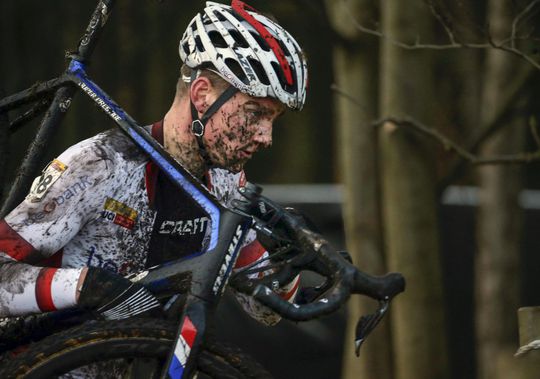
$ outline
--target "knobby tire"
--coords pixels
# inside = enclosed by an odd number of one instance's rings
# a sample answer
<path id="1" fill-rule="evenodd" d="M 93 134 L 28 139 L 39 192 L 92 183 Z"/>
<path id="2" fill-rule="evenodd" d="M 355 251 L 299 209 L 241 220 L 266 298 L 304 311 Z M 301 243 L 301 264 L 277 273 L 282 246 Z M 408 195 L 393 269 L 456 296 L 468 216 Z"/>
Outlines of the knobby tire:
<path id="1" fill-rule="evenodd" d="M 159 371 L 171 348 L 175 337 L 175 325 L 167 321 L 152 319 L 131 319 L 120 321 L 93 321 L 58 333 L 31 344 L 21 352 L 19 348 L 17 353 L 6 353 L 0 363 L 0 378 L 13 378 L 38 379 L 58 377 L 72 370 L 91 364 L 118 359 L 125 359 L 134 367 L 141 362 L 159 363 Z M 197 363 L 198 379 L 212 378 L 217 379 L 272 379 L 271 375 L 258 363 L 237 348 L 219 343 L 207 343 Z M 141 377 L 132 372 L 131 377 Z"/>

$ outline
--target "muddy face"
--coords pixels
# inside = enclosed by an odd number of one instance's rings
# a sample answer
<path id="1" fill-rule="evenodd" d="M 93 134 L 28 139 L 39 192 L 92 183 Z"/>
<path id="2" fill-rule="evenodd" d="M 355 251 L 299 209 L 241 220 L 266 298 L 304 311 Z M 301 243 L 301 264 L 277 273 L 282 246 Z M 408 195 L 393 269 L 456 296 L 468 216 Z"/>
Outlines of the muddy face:
<path id="1" fill-rule="evenodd" d="M 235 172 L 241 171 L 244 165 L 259 149 L 271 146 L 273 121 L 283 112 L 284 108 L 278 101 L 268 98 L 255 98 L 242 93 L 238 93 L 222 106 L 220 110 L 211 118 L 206 126 L 205 137 L 204 135 L 207 150 L 212 161 L 219 166 Z"/>

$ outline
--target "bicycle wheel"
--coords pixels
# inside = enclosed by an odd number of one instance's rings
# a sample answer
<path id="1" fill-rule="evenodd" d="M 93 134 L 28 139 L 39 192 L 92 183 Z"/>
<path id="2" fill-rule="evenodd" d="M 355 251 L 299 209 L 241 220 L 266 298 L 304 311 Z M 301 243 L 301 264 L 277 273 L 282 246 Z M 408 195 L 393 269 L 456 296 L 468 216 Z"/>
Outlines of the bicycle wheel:
<path id="1" fill-rule="evenodd" d="M 29 345 L 27 349 L 21 352 L 7 354 L 1 362 L 0 378 L 49 378 L 112 377 L 116 378 L 123 377 L 135 378 L 158 377 L 161 369 L 171 348 L 175 334 L 175 325 L 163 320 L 147 319 L 131 319 L 133 320 L 92 322 L 66 330 Z M 197 379 L 213 378 L 218 379 L 272 379 L 271 375 L 260 365 L 237 348 L 223 344 L 209 343 L 202 351 L 197 366 Z"/>

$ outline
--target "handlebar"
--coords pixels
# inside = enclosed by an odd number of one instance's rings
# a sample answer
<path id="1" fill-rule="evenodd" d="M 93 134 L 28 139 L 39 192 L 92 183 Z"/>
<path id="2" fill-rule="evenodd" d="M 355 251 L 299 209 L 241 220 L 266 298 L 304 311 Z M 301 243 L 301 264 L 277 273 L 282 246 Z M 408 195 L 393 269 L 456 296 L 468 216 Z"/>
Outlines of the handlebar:
<path id="1" fill-rule="evenodd" d="M 356 346 L 357 354 L 362 343 L 386 313 L 391 300 L 405 289 L 405 280 L 400 273 L 391 273 L 381 276 L 374 276 L 360 271 L 331 246 L 321 235 L 309 229 L 303 224 L 295 231 L 296 241 L 287 240 L 277 233 L 273 228 L 289 210 L 261 195 L 263 189 L 248 182 L 241 192 L 246 201 L 239 201 L 234 204 L 235 210 L 253 218 L 253 227 L 260 233 L 275 240 L 289 243 L 289 246 L 294 245 L 298 253 L 287 261 L 283 269 L 260 279 L 250 279 L 243 275 L 236 275 L 231 278 L 230 285 L 238 291 L 251 296 L 283 317 L 293 321 L 304 321 L 334 312 L 345 303 L 351 294 L 362 294 L 379 301 L 381 307 L 373 314 L 362 317 L 357 326 Z M 324 277 L 328 284 L 323 286 L 324 292 L 308 303 L 300 305 L 288 302 L 271 290 L 291 281 L 301 271 L 313 271 Z"/>
<path id="2" fill-rule="evenodd" d="M 372 276 L 359 270 L 331 248 L 330 244 L 326 243 L 318 249 L 317 254 L 311 262 L 305 265 L 304 269 L 316 272 L 324 276 L 333 284 L 324 296 L 311 303 L 300 305 L 288 302 L 270 289 L 294 277 L 299 270 L 287 270 L 285 277 L 279 278 L 279 274 L 260 279 L 235 278 L 231 280 L 231 286 L 240 292 L 250 295 L 282 316 L 293 321 L 303 321 L 336 311 L 341 305 L 345 303 L 351 294 L 362 294 L 381 301 L 387 301 L 404 291 L 405 283 L 403 276 L 398 273 L 390 273 L 383 276 Z"/>

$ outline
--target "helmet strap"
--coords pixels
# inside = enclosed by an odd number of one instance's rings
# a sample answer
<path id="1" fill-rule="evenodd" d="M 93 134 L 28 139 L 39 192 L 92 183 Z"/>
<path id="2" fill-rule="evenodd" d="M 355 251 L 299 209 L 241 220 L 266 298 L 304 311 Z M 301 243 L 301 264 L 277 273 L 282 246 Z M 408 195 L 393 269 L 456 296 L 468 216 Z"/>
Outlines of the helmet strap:
<path id="1" fill-rule="evenodd" d="M 198 117 L 198 113 L 190 97 L 190 104 L 192 120 L 191 127 L 192 132 L 196 138 L 198 144 L 199 152 L 207 167 L 210 168 L 215 166 L 210 157 L 206 148 L 203 138 L 205 131 L 205 127 L 209 119 L 220 109 L 222 105 L 238 92 L 237 88 L 230 86 L 219 96 L 200 118 Z M 196 79 L 198 70 L 193 70 L 191 77 L 191 84 Z"/>

